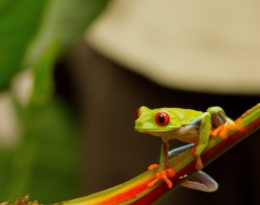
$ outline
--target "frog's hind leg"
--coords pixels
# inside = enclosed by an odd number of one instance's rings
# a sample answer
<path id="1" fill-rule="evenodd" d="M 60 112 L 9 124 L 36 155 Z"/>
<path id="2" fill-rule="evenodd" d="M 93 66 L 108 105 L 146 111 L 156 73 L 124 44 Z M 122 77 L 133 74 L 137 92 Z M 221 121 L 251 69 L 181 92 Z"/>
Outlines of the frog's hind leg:
<path id="1" fill-rule="evenodd" d="M 211 117 L 212 130 L 213 129 L 214 129 L 224 124 L 229 121 L 233 121 L 229 119 L 222 108 L 217 106 L 213 106 L 215 107 L 211 107 L 207 109 L 207 112 L 210 113 Z"/>
<path id="2" fill-rule="evenodd" d="M 187 188 L 193 189 L 206 192 L 213 192 L 217 190 L 218 189 L 218 185 L 216 181 L 214 179 L 204 172 L 200 171 L 198 171 L 189 179 L 184 182 L 181 186 L 183 186 Z"/>
<path id="3" fill-rule="evenodd" d="M 212 127 L 211 135 L 215 137 L 218 136 L 222 136 L 220 137 L 226 138 L 228 131 L 234 127 L 234 122 L 229 118 L 228 118 L 223 109 L 217 106 L 213 107 L 211 107 L 207 109 L 207 112 L 210 113 L 211 117 L 211 121 Z"/>

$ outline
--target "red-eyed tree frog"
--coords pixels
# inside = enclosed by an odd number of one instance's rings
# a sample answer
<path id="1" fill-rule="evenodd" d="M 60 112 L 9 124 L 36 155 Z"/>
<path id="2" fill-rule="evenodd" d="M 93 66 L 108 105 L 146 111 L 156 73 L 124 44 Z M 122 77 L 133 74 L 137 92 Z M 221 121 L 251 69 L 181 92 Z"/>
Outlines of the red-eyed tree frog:
<path id="1" fill-rule="evenodd" d="M 169 150 L 168 139 L 177 139 L 183 142 L 192 143 L 194 144 L 192 151 L 196 159 L 195 169 L 200 170 L 204 167 L 203 166 L 200 155 L 208 144 L 210 134 L 213 136 L 220 136 L 224 138 L 226 137 L 229 130 L 235 123 L 229 118 L 228 118 L 222 108 L 216 106 L 208 108 L 206 112 L 197 111 L 189 109 L 173 108 L 168 108 L 150 109 L 142 105 L 136 112 L 135 130 L 139 132 L 151 134 L 155 136 L 161 137 L 163 142 L 162 145 L 159 165 L 157 164 L 153 164 L 148 167 L 149 170 L 159 168 L 155 180 L 148 184 L 149 187 L 153 186 L 158 180 L 163 179 L 167 184 L 170 189 L 172 186 L 172 182 L 167 178 L 175 175 L 173 168 L 168 168 L 168 158 L 169 160 L 168 152 Z M 205 186 L 201 187 L 202 184 L 197 184 L 192 181 L 187 181 L 183 186 L 204 191 L 213 191 L 217 189 L 217 183 L 206 174 L 199 170 L 194 176 L 195 178 L 199 179 L 204 184 L 208 184 L 209 190 Z"/>

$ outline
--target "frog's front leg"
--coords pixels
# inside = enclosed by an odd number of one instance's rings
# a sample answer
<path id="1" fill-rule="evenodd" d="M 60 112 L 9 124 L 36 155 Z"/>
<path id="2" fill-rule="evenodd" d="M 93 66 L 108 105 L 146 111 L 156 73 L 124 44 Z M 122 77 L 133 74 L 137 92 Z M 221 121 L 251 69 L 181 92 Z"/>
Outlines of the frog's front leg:
<path id="1" fill-rule="evenodd" d="M 163 141 L 161 148 L 160 160 L 160 164 L 153 164 L 148 167 L 148 170 L 158 169 L 158 171 L 156 174 L 155 179 L 150 182 L 150 183 L 146 186 L 151 187 L 160 180 L 163 179 L 167 184 L 170 189 L 172 186 L 172 182 L 168 179 L 168 175 L 169 177 L 173 177 L 175 174 L 175 173 L 172 168 L 168 167 L 168 163 L 169 159 L 168 153 L 169 147 L 168 140 L 166 137 Z"/>
<path id="2" fill-rule="evenodd" d="M 193 153 L 196 157 L 197 161 L 195 166 L 197 170 L 199 170 L 203 167 L 200 156 L 203 151 L 207 145 L 208 144 L 209 134 L 213 136 L 220 136 L 224 138 L 226 137 L 230 129 L 234 128 L 234 123 L 231 119 L 227 117 L 223 109 L 219 107 L 215 106 L 216 107 L 211 107 L 206 110 L 208 111 L 204 113 L 199 117 L 190 122 L 191 127 L 192 126 L 199 126 L 199 136 L 198 141 L 193 149 Z"/>
<path id="3" fill-rule="evenodd" d="M 200 116 L 192 121 L 190 123 L 191 126 L 199 126 L 199 135 L 198 140 L 195 146 L 192 150 L 192 151 L 196 158 L 196 163 L 195 167 L 198 171 L 199 170 L 203 168 L 203 166 L 200 155 L 206 147 L 208 143 L 210 130 L 211 130 L 211 120 L 210 113 L 206 112 Z"/>

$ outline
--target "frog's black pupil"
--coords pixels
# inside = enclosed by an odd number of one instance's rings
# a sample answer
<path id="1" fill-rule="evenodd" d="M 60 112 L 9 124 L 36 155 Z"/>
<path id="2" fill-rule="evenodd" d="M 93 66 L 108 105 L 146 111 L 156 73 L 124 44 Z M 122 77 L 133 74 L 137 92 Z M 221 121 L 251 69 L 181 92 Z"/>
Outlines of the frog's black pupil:
<path id="1" fill-rule="evenodd" d="M 158 120 L 161 124 L 162 123 L 165 121 L 164 115 L 162 114 L 161 114 L 158 116 Z"/>

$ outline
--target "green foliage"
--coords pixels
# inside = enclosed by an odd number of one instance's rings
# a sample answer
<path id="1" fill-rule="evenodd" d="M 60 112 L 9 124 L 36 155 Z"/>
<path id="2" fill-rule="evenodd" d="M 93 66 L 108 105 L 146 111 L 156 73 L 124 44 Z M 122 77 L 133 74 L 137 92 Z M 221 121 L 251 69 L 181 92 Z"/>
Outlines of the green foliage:
<path id="1" fill-rule="evenodd" d="M 26 58 L 25 65 L 31 65 L 39 57 L 41 52 L 46 48 L 47 43 L 53 38 L 54 34 L 59 34 L 61 43 L 60 53 L 63 54 L 82 36 L 82 34 L 102 10 L 105 6 L 108 0 L 53 0 L 48 4 L 46 6 L 46 11 L 43 17 L 43 21 L 39 28 L 39 31 L 34 40 L 27 54 Z"/>
<path id="2" fill-rule="evenodd" d="M 19 71 L 19 67 L 21 62 L 24 55 L 25 50 L 28 44 L 31 40 L 37 31 L 41 18 L 45 3 L 45 0 L 39 0 L 36 5 L 34 0 L 25 0 L 21 1 L 9 0 L 4 0 L 0 5 L 0 69 L 0 89 L 6 88 L 14 74 Z"/>
<path id="3" fill-rule="evenodd" d="M 80 196 L 79 179 L 80 162 L 79 162 L 77 121 L 65 103 L 54 94 L 55 88 L 53 77 L 53 70 L 55 63 L 78 39 L 82 37 L 85 30 L 106 5 L 107 0 L 40 0 L 36 2 L 31 0 L 1 0 L 0 6 L 0 91 L 4 91 L 10 100 L 10 106 L 14 111 L 16 121 L 15 125 L 18 131 L 13 144 L 7 146 L 1 143 L 4 139 L 0 132 L 0 201 L 4 201 L 19 198 L 29 193 L 31 197 L 46 203 L 52 203 Z M 27 83 L 27 87 L 23 88 L 23 82 Z M 3 93 L 0 92 L 0 104 Z"/>

